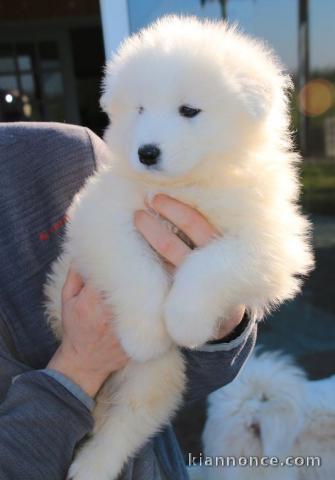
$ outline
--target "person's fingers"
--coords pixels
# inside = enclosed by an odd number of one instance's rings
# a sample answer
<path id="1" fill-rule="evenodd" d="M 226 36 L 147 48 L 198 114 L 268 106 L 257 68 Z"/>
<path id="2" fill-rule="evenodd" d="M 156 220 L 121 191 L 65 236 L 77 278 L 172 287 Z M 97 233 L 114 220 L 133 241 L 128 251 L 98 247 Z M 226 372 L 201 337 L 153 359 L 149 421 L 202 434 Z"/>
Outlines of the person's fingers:
<path id="1" fill-rule="evenodd" d="M 154 249 L 165 259 L 174 266 L 179 266 L 187 255 L 191 252 L 190 248 L 164 225 L 159 219 L 154 217 L 145 211 L 141 210 L 134 213 L 134 222 L 137 229 Z"/>
<path id="2" fill-rule="evenodd" d="M 173 274 L 175 273 L 176 267 L 176 266 L 164 259 L 164 267 L 167 272 L 172 275 Z"/>
<path id="3" fill-rule="evenodd" d="M 86 314 L 89 312 L 94 313 L 97 325 L 99 323 L 101 329 L 107 331 L 111 334 L 113 333 L 111 327 L 111 321 L 113 317 L 113 312 L 110 306 L 106 304 L 102 296 L 96 289 L 93 284 L 89 279 L 82 289 L 77 298 L 77 307 L 81 313 Z"/>
<path id="4" fill-rule="evenodd" d="M 63 300 L 68 300 L 79 294 L 82 289 L 84 285 L 84 282 L 81 276 L 76 272 L 72 266 L 70 266 L 64 285 L 62 289 L 62 296 Z"/>
<path id="5" fill-rule="evenodd" d="M 203 215 L 194 208 L 164 194 L 157 194 L 150 202 L 150 206 L 158 213 L 170 221 L 189 237 L 192 242 L 198 247 L 204 246 L 211 240 L 219 235 L 218 231 L 211 225 Z"/>
<path id="6" fill-rule="evenodd" d="M 102 305 L 102 298 L 99 294 L 90 280 L 88 280 L 83 287 L 79 295 L 80 299 L 85 300 L 85 303 L 90 304 L 94 304 L 101 303 Z"/>

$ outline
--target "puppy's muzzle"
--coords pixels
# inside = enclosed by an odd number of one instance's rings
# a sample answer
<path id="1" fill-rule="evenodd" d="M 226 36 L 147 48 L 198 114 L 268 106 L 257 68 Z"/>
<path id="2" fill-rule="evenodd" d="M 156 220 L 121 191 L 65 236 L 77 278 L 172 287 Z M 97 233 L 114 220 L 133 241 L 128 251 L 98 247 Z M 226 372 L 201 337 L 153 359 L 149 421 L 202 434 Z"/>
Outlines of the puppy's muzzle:
<path id="1" fill-rule="evenodd" d="M 138 150 L 138 156 L 141 163 L 147 166 L 152 166 L 157 164 L 158 163 L 161 152 L 158 146 L 154 144 L 146 144 L 141 146 Z"/>

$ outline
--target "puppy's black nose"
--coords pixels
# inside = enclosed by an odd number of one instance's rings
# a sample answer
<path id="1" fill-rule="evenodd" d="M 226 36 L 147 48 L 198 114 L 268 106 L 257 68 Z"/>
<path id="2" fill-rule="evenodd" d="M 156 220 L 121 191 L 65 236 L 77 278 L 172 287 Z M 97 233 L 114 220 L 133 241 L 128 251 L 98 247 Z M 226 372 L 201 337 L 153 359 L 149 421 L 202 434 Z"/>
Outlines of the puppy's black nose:
<path id="1" fill-rule="evenodd" d="M 149 166 L 157 164 L 160 154 L 160 150 L 156 145 L 152 144 L 145 144 L 147 145 L 142 145 L 138 150 L 138 154 L 140 162 L 145 165 Z"/>

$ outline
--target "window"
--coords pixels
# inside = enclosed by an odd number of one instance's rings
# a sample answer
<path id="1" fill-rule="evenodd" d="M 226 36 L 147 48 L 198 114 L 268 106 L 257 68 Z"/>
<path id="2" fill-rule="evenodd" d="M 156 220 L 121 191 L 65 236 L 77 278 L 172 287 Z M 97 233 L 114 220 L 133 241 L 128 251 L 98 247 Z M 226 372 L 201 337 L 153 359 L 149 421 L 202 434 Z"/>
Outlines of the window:
<path id="1" fill-rule="evenodd" d="M 40 42 L 30 42 L 0 43 L 0 117 L 2 121 L 25 120 L 44 120 L 63 121 L 65 116 L 64 107 L 64 85 L 57 41 L 42 41 Z"/>

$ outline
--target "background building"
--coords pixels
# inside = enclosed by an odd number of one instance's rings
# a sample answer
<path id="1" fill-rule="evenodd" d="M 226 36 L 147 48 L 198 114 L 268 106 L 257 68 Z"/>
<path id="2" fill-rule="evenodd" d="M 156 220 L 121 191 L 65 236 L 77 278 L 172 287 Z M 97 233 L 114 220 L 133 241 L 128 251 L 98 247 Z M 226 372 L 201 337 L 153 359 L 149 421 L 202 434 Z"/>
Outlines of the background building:
<path id="1" fill-rule="evenodd" d="M 105 118 L 98 108 L 99 88 L 104 58 L 99 0 L 16 0 L 0 0 L 0 121 L 21 120 L 56 121 L 83 124 L 100 133 L 105 123 Z"/>

